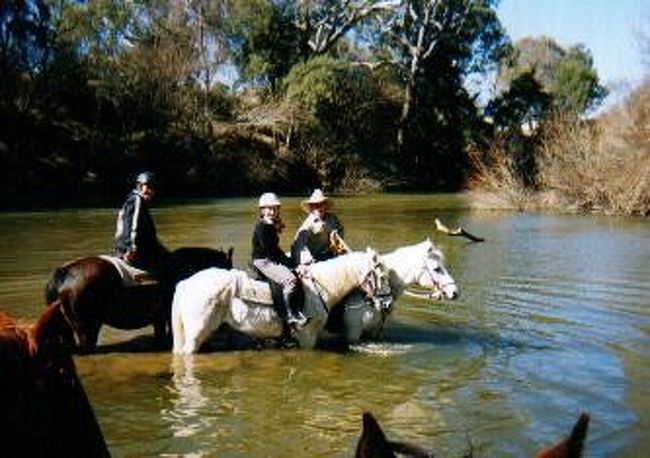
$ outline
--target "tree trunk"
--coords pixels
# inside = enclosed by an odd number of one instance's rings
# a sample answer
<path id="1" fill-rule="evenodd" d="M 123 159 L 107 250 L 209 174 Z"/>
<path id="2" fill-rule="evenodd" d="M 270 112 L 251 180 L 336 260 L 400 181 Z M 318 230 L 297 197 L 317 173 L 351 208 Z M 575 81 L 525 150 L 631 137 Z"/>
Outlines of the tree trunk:
<path id="1" fill-rule="evenodd" d="M 411 73 L 404 90 L 404 99 L 400 118 L 397 127 L 397 156 L 401 158 L 404 157 L 405 140 L 407 132 L 408 125 L 413 116 L 416 100 L 416 90 L 415 75 Z"/>

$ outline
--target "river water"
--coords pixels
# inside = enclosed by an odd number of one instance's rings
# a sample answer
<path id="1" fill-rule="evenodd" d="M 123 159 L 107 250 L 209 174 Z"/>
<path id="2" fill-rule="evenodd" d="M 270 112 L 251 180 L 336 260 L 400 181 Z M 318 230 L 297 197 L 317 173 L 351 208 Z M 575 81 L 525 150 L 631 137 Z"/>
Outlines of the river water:
<path id="1" fill-rule="evenodd" d="M 336 199 L 336 211 L 346 225 L 346 239 L 353 248 L 372 247 L 384 252 L 431 237 L 444 251 L 448 268 L 462 289 L 459 300 L 431 303 L 402 295 L 381 341 L 357 346 L 350 351 L 250 349 L 204 353 L 188 359 L 175 359 L 167 352 L 152 350 L 150 329 L 129 332 L 103 328 L 98 355 L 76 357 L 78 369 L 114 457 L 158 456 L 255 457 L 353 457 L 362 411 L 372 411 L 390 437 L 416 442 L 437 452 L 438 456 L 459 456 L 472 450 L 476 456 L 528 456 L 568 432 L 580 412 L 587 411 L 592 417 L 587 444 L 588 456 L 643 456 L 650 448 L 650 227 L 647 219 L 471 211 L 463 195 L 381 195 Z M 47 276 L 55 266 L 79 256 L 104 253 L 110 245 L 116 209 L 85 209 L 50 212 L 0 214 L 0 308 L 31 322 L 43 308 L 43 291 Z M 154 215 L 162 241 L 170 248 L 185 246 L 235 247 L 235 265 L 242 268 L 248 261 L 256 201 L 252 198 L 196 202 L 155 208 Z M 287 225 L 281 244 L 286 247 L 301 218 L 298 198 L 285 198 L 283 212 Z M 483 244 L 434 232 L 434 218 L 487 238 Z"/>

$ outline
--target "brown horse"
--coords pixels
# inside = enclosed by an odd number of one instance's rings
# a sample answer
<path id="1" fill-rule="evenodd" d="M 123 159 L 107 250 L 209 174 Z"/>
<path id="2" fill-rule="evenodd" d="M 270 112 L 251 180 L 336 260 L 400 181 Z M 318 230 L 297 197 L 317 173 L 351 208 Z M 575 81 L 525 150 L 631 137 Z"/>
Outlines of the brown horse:
<path id="1" fill-rule="evenodd" d="M 176 283 L 207 267 L 232 268 L 232 247 L 227 253 L 221 250 L 197 247 L 185 247 L 171 252 L 161 266 L 157 282 L 136 286 L 124 286 L 122 278 L 117 269 L 110 261 L 98 256 L 84 257 L 68 263 L 55 269 L 51 275 L 46 286 L 45 296 L 47 305 L 61 305 L 76 335 L 79 351 L 87 353 L 95 350 L 101 326 L 105 324 L 118 329 L 137 329 L 153 324 L 155 337 L 159 343 L 169 342 L 171 335 L 170 319 L 171 315 L 171 303 Z"/>
<path id="2" fill-rule="evenodd" d="M 403 442 L 396 442 L 388 440 L 378 423 L 372 414 L 365 412 L 362 418 L 362 433 L 357 444 L 355 458 L 395 458 L 397 454 L 417 458 L 423 458 L 434 457 L 433 453 L 415 445 Z M 589 416 L 584 412 L 576 422 L 570 434 L 556 443 L 536 453 L 534 458 L 577 458 L 582 456 L 589 420 Z M 467 456 L 472 457 L 471 451 Z"/>
<path id="3" fill-rule="evenodd" d="M 54 306 L 45 310 L 32 327 L 18 326 L 6 313 L 0 311 L 0 455 L 14 457 L 105 457 L 110 456 L 100 428 L 77 373 L 71 354 L 72 334 L 59 306 Z"/>

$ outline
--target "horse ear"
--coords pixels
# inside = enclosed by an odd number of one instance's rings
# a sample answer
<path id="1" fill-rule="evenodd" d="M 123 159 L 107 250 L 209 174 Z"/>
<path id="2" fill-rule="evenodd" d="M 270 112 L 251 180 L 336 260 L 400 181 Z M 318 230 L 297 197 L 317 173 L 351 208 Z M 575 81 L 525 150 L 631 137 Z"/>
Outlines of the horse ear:
<path id="1" fill-rule="evenodd" d="M 358 442 L 355 457 L 358 458 L 385 457 L 395 457 L 385 435 L 375 418 L 370 412 L 364 412 L 362 419 L 363 428 L 361 437 Z"/>
<path id="2" fill-rule="evenodd" d="M 539 451 L 535 456 L 535 458 L 550 458 L 560 456 L 581 456 L 583 451 L 590 418 L 587 413 L 582 413 L 576 422 L 569 436 L 550 446 Z"/>
<path id="3" fill-rule="evenodd" d="M 366 253 L 372 256 L 373 261 L 376 262 L 377 262 L 378 258 L 378 254 L 377 251 L 372 248 L 368 246 L 366 248 Z"/>

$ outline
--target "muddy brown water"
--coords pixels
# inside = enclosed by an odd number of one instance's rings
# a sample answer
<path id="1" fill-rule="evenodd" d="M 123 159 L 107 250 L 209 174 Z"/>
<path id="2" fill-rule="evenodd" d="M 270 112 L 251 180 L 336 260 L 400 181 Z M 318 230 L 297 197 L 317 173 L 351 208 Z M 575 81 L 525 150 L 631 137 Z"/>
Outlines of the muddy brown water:
<path id="1" fill-rule="evenodd" d="M 100 354 L 76 357 L 78 369 L 114 457 L 149 456 L 262 457 L 352 457 L 363 410 L 373 411 L 390 436 L 420 443 L 443 456 L 460 456 L 472 449 L 476 456 L 527 456 L 566 433 L 582 410 L 593 416 L 587 444 L 588 456 L 643 456 L 650 448 L 650 225 L 647 219 L 471 211 L 463 195 L 382 195 L 336 199 L 336 210 L 346 226 L 346 239 L 351 246 L 386 251 L 430 237 L 445 252 L 447 265 L 462 290 L 459 300 L 431 303 L 402 295 L 380 341 L 356 346 L 350 351 L 253 349 L 219 350 L 182 360 L 151 347 L 151 328 L 128 332 L 104 328 L 100 337 Z M 79 256 L 107 252 L 114 227 L 115 209 L 85 209 L 50 212 L 0 214 L 0 307 L 26 321 L 33 320 L 43 307 L 43 290 L 48 274 L 55 266 Z M 153 211 L 161 238 L 169 248 L 188 246 L 235 247 L 235 266 L 244 267 L 248 261 L 256 200 L 240 198 L 160 206 Z M 452 227 L 459 224 L 488 240 L 479 244 L 433 232 L 436 216 Z M 299 198 L 284 198 L 283 214 L 287 224 L 282 243 L 286 247 L 300 222 Z"/>

